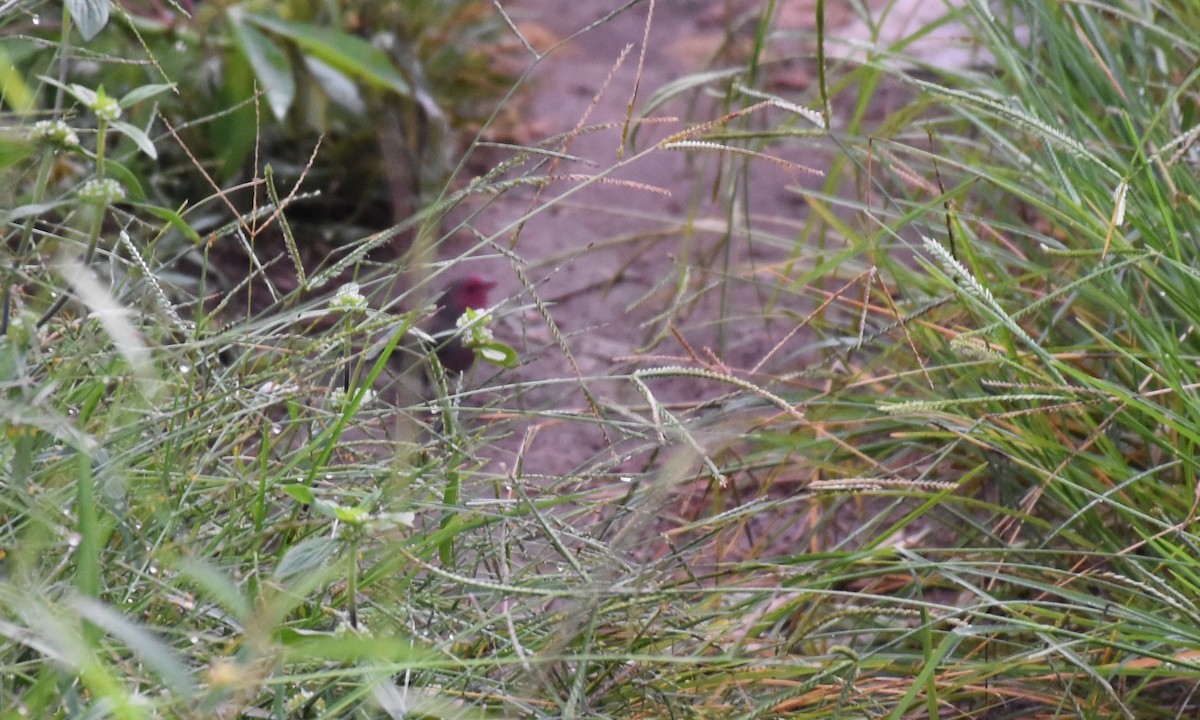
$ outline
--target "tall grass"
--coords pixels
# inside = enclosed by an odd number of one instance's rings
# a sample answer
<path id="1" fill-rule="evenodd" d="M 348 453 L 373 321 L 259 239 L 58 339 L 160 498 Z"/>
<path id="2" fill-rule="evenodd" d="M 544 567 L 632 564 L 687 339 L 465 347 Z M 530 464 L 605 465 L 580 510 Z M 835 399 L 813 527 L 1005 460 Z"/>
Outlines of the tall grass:
<path id="1" fill-rule="evenodd" d="M 365 346 L 408 352 L 396 331 L 422 316 L 421 287 L 395 302 L 391 267 L 367 259 L 387 237 L 370 235 L 306 277 L 330 281 L 278 295 L 264 312 L 232 299 L 214 312 L 211 296 L 222 274 L 170 206 L 50 203 L 49 151 L 11 169 L 13 200 L 4 217 L 11 315 L 1 348 L 4 578 L 0 585 L 0 708 L 31 717 L 775 717 L 1174 717 L 1194 715 L 1200 667 L 1196 518 L 1197 318 L 1197 8 L 1184 2 L 973 5 L 952 14 L 993 60 L 971 72 L 924 66 L 901 45 L 877 48 L 858 62 L 826 60 L 809 95 L 784 97 L 766 85 L 773 14 L 758 15 L 746 68 L 683 79 L 645 102 L 650 109 L 697 89 L 686 131 L 635 146 L 582 189 L 658 153 L 688 152 L 712 178 L 721 213 L 707 213 L 700 201 L 663 220 L 691 243 L 680 245 L 674 272 L 635 305 L 650 316 L 646 356 L 672 336 L 713 338 L 713 347 L 591 375 L 577 365 L 560 378 L 477 371 L 475 390 L 448 385 L 432 405 L 367 393 L 386 368 Z M 536 280 L 507 241 L 525 223 L 574 197 L 539 193 L 529 211 L 479 244 L 521 269 L 528 306 L 501 311 L 526 319 L 524 353 L 562 354 L 572 347 Z M 444 211 L 474 197 L 545 186 L 568 147 L 531 148 L 408 222 L 436 246 Z M 808 211 L 800 220 L 761 213 L 749 188 L 767 156 L 798 176 L 801 160 L 825 171 L 823 184 L 794 187 Z M 581 448 L 572 470 L 548 476 L 529 471 L 540 435 L 569 432 Z M 332 304 L 334 271 L 351 270 L 374 301 L 413 308 L 403 315 Z M 744 367 L 716 361 L 737 355 L 738 328 L 757 322 L 777 333 Z M 770 250 L 766 264 L 745 263 L 742 242 Z M 890 113 L 881 92 L 906 96 Z M 251 279 L 276 277 L 248 263 Z"/>

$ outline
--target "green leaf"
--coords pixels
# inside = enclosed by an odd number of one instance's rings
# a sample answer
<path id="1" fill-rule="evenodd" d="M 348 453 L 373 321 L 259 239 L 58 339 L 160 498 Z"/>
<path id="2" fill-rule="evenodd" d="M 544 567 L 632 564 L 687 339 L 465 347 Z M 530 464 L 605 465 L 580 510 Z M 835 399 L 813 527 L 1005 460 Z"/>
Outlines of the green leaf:
<path id="1" fill-rule="evenodd" d="M 412 663 L 430 657 L 430 652 L 403 636 L 369 637 L 346 635 L 341 636 L 325 635 L 302 635 L 298 633 L 289 633 L 281 637 L 287 659 L 292 662 L 332 661 L 339 662 L 349 662 L 382 661 L 396 663 Z"/>
<path id="2" fill-rule="evenodd" d="M 106 171 L 109 176 L 120 181 L 124 185 L 127 197 L 132 201 L 137 202 L 146 202 L 146 196 L 139 179 L 137 175 L 123 165 L 111 159 L 106 162 Z"/>
<path id="3" fill-rule="evenodd" d="M 295 94 L 295 82 L 291 66 L 285 52 L 275 43 L 256 28 L 244 22 L 245 15 L 238 7 L 230 9 L 229 15 L 234 41 L 249 64 L 265 92 L 269 106 L 276 119 L 283 121 L 294 100 Z"/>
<path id="4" fill-rule="evenodd" d="M 0 133 L 0 170 L 9 167 L 31 155 L 36 148 L 36 144 L 16 135 L 8 133 Z M 4 89 L 0 87 L 0 93 Z"/>
<path id="5" fill-rule="evenodd" d="M 108 22 L 110 6 L 109 0 L 66 0 L 66 6 L 84 39 L 89 41 L 99 33 Z"/>
<path id="6" fill-rule="evenodd" d="M 174 90 L 176 86 L 172 83 L 162 83 L 158 84 L 149 84 L 138 87 L 130 91 L 119 100 L 119 104 L 121 108 L 128 108 L 141 101 L 162 93 L 168 91 Z"/>
<path id="7" fill-rule="evenodd" d="M 511 367 L 516 363 L 518 355 L 513 348 L 505 344 L 497 342 L 489 342 L 481 345 L 474 346 L 478 357 L 486 362 L 503 367 Z"/>
<path id="8" fill-rule="evenodd" d="M 357 507 L 353 508 L 341 506 L 335 506 L 334 511 L 335 517 L 341 521 L 356 527 L 362 526 L 370 517 L 369 512 Z"/>
<path id="9" fill-rule="evenodd" d="M 361 114 L 366 112 L 366 106 L 359 92 L 359 87 L 349 76 L 326 63 L 310 55 L 304 55 L 305 66 L 333 103 L 349 113 Z"/>
<path id="10" fill-rule="evenodd" d="M 327 562 L 334 554 L 337 548 L 337 542 L 329 538 L 320 537 L 305 540 L 291 547 L 284 556 L 272 575 L 276 580 L 285 581 L 300 575 L 324 568 Z"/>
<path id="11" fill-rule="evenodd" d="M 170 225 L 178 230 L 194 243 L 199 244 L 202 240 L 198 233 L 176 212 L 170 209 L 145 203 L 131 203 L 133 206 L 143 210 L 148 213 L 167 221 Z"/>
<path id="12" fill-rule="evenodd" d="M 68 199 L 38 203 L 34 203 L 18 206 L 6 211 L 0 211 L 0 221 L 7 223 L 30 217 L 34 217 L 42 215 L 59 207 L 71 204 L 73 202 Z"/>
<path id="13" fill-rule="evenodd" d="M 8 337 L 0 338 L 0 383 L 11 383 L 18 380 L 20 369 L 24 369 L 26 355 L 24 343 L 13 341 Z M 9 463 L 10 469 L 13 465 L 14 461 L 10 459 Z"/>
<path id="14" fill-rule="evenodd" d="M 110 128 L 132 139 L 141 151 L 152 159 L 157 159 L 157 153 L 153 143 L 143 130 L 123 121 L 115 120 L 110 122 Z"/>
<path id="15" fill-rule="evenodd" d="M 298 484 L 291 484 L 282 487 L 283 492 L 287 494 L 302 503 L 311 504 L 315 502 L 315 497 L 310 488 L 306 486 Z"/>
<path id="16" fill-rule="evenodd" d="M 222 178 L 227 178 L 239 172 L 256 143 L 258 125 L 254 104 L 244 102 L 253 96 L 255 89 L 255 75 L 244 55 L 232 52 L 222 57 L 223 80 L 220 90 L 219 103 L 227 107 L 237 107 L 233 111 L 218 114 L 214 119 L 209 132 L 219 159 L 218 175 Z"/>
<path id="17" fill-rule="evenodd" d="M 122 642 L 144 667 L 154 672 L 163 679 L 166 685 L 178 695 L 184 697 L 192 695 L 196 689 L 191 670 L 180 656 L 157 636 L 144 627 L 109 606 L 90 598 L 76 597 L 68 600 L 67 604 L 78 616 L 91 622 Z"/>
<path id="18" fill-rule="evenodd" d="M 356 527 L 362 527 L 371 517 L 371 513 L 375 507 L 381 493 L 377 490 L 367 494 L 354 508 L 337 505 L 332 506 L 333 517 L 341 521 Z"/>
<path id="19" fill-rule="evenodd" d="M 44 82 L 63 90 L 72 96 L 79 102 L 90 107 L 95 105 L 98 97 L 97 93 L 93 90 L 84 86 L 76 84 L 64 84 L 51 77 L 39 74 L 38 78 Z"/>
<path id="20" fill-rule="evenodd" d="M 412 91 L 408 83 L 394 67 L 385 53 L 360 38 L 337 29 L 283 20 L 255 14 L 247 14 L 246 19 L 263 28 L 292 40 L 312 55 L 340 71 L 376 86 L 391 90 L 406 97 L 412 97 Z"/>
<path id="21" fill-rule="evenodd" d="M 10 55 L 3 46 L 0 46 L 0 96 L 10 108 L 19 112 L 26 112 L 32 110 L 35 105 L 35 98 L 33 92 L 25 81 L 23 75 L 16 67 Z"/>
<path id="22" fill-rule="evenodd" d="M 243 621 L 253 613 L 253 604 L 239 588 L 232 578 L 204 559 L 186 558 L 179 561 L 177 567 L 181 578 L 185 578 L 199 587 L 206 597 L 234 615 L 234 620 Z"/>

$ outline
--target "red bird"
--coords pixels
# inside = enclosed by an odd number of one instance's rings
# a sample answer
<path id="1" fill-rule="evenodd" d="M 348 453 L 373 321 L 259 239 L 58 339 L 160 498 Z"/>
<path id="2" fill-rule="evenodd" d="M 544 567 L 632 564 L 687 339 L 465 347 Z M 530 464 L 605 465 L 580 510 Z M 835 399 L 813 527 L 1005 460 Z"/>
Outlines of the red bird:
<path id="1" fill-rule="evenodd" d="M 468 308 L 483 309 L 488 306 L 488 293 L 497 286 L 497 282 L 485 280 L 478 276 L 474 275 L 448 283 L 438 302 L 439 308 L 427 327 L 429 334 L 435 336 L 440 344 L 436 350 L 439 361 L 445 370 L 460 373 L 464 372 L 471 367 L 475 359 L 474 349 L 465 346 L 457 336 L 448 337 L 439 334 L 455 330 L 457 322 Z"/>

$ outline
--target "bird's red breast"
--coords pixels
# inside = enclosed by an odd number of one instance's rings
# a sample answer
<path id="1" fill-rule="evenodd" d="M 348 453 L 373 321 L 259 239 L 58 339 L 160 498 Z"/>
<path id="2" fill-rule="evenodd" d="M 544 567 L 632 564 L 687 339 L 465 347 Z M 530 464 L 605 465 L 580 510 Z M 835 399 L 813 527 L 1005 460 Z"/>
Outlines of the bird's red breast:
<path id="1" fill-rule="evenodd" d="M 457 322 L 468 308 L 481 309 L 488 307 L 488 293 L 497 286 L 497 282 L 486 280 L 474 274 L 467 277 L 450 282 L 438 302 L 439 308 L 430 323 L 429 332 L 434 335 L 455 329 Z M 436 351 L 442 366 L 448 371 L 463 372 L 471 367 L 475 358 L 474 350 L 466 346 L 455 336 L 444 341 Z"/>

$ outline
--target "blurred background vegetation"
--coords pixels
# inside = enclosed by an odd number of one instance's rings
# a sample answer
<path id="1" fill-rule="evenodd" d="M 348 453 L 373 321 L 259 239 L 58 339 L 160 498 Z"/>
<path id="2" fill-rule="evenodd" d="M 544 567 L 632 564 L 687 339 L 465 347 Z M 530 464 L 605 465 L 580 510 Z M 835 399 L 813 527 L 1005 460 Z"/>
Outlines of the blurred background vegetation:
<path id="1" fill-rule="evenodd" d="M 145 131 L 156 155 L 141 152 L 119 135 L 106 148 L 107 172 L 123 182 L 131 199 L 179 212 L 197 234 L 213 233 L 228 224 L 231 209 L 250 218 L 255 207 L 271 202 L 263 188 L 263 170 L 269 166 L 274 190 L 281 197 L 297 191 L 302 198 L 287 214 L 303 260 L 314 267 L 355 239 L 401 222 L 442 193 L 452 170 L 512 84 L 515 68 L 504 64 L 502 22 L 486 2 L 456 0 L 445 2 L 142 2 L 115 4 L 104 13 L 108 3 L 10 3 L 3 16 L 5 57 L 11 65 L 2 91 L 12 106 L 31 113 L 40 107 L 75 112 L 58 86 L 38 78 L 99 89 L 118 99 L 149 84 L 169 85 L 169 90 L 126 108 L 122 120 Z M 247 264 L 244 242 L 212 243 L 217 269 L 234 275 L 225 281 L 235 285 Z M 59 189 L 83 182 L 94 170 L 73 155 L 56 156 L 50 178 Z M 252 240 L 268 257 L 284 252 L 279 223 Z M 397 257 L 412 240 L 412 231 L 397 234 L 386 250 Z M 281 272 L 274 281 L 289 282 Z"/>

